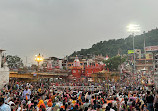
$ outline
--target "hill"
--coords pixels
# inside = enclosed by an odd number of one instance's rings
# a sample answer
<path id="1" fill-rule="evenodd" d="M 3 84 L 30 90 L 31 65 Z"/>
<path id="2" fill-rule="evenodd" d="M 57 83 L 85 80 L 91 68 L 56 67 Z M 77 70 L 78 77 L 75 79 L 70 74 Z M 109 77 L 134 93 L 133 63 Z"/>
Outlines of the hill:
<path id="1" fill-rule="evenodd" d="M 128 49 L 129 50 L 132 50 L 133 48 L 133 38 L 131 34 L 129 37 L 125 38 L 117 39 L 113 39 L 106 41 L 101 41 L 95 44 L 93 44 L 91 48 L 87 49 L 82 49 L 79 51 L 74 51 L 74 53 L 69 56 L 73 56 L 80 55 L 86 56 L 87 54 L 98 55 L 102 54 L 104 56 L 109 55 L 110 57 L 114 56 L 118 54 L 118 50 L 121 54 L 127 54 Z M 144 33 L 140 35 L 136 35 L 134 38 L 135 44 L 135 49 L 141 49 L 143 52 L 144 46 L 144 36 L 146 41 L 146 46 L 151 46 L 158 45 L 158 29 L 152 29 L 151 31 L 145 32 Z"/>

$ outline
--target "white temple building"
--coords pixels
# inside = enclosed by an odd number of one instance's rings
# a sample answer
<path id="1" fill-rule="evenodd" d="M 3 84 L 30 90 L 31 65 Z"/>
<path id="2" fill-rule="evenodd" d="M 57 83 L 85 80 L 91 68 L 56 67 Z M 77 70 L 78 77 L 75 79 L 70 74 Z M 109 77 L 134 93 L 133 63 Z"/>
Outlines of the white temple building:
<path id="1" fill-rule="evenodd" d="M 0 49 L 0 89 L 4 87 L 5 84 L 9 83 L 9 69 L 6 61 L 5 60 L 5 56 L 2 60 L 2 52 L 6 50 L 4 50 Z"/>
<path id="2" fill-rule="evenodd" d="M 80 67 L 80 62 L 77 56 L 76 57 L 73 63 L 74 68 L 75 67 Z"/>

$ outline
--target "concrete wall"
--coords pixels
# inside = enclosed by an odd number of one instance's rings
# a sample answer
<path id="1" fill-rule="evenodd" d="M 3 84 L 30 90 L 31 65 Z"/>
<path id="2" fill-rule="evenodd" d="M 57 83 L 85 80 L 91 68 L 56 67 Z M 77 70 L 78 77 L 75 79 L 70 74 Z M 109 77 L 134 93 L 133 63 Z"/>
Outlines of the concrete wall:
<path id="1" fill-rule="evenodd" d="M 9 68 L 6 66 L 2 67 L 4 68 L 0 68 L 0 89 L 3 88 L 4 85 L 9 83 Z"/>
<path id="2" fill-rule="evenodd" d="M 1 64 L 2 58 L 2 51 L 4 50 L 0 50 L 0 89 L 3 88 L 4 85 L 8 83 L 9 83 L 9 70 L 8 66 L 6 62 L 3 64 L 3 67 L 1 67 L 2 63 Z"/>

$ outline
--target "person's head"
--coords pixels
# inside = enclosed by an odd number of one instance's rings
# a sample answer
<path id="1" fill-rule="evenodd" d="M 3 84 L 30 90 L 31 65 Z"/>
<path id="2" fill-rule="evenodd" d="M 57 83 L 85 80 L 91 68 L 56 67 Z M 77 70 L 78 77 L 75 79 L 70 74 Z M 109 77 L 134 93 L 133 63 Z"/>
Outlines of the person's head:
<path id="1" fill-rule="evenodd" d="M 93 100 L 93 103 L 96 104 L 96 100 Z"/>
<path id="2" fill-rule="evenodd" d="M 80 101 L 79 104 L 80 107 L 82 105 Z"/>
<path id="3" fill-rule="evenodd" d="M 68 104 L 65 104 L 65 111 L 68 107 Z"/>
<path id="4" fill-rule="evenodd" d="M 135 107 L 135 101 L 133 101 L 132 104 L 133 107 Z"/>
<path id="5" fill-rule="evenodd" d="M 90 100 L 86 99 L 86 103 L 90 102 L 88 101 Z"/>
<path id="6" fill-rule="evenodd" d="M 33 109 L 34 107 L 33 103 L 30 107 L 30 109 Z"/>
<path id="7" fill-rule="evenodd" d="M 100 109 L 102 107 L 99 105 L 97 105 L 97 108 Z"/>
<path id="8" fill-rule="evenodd" d="M 63 108 L 60 108 L 60 111 L 64 111 Z"/>
<path id="9" fill-rule="evenodd" d="M 116 101 L 116 97 L 114 97 L 115 102 Z"/>
<path id="10" fill-rule="evenodd" d="M 78 105 L 75 105 L 75 109 L 78 109 Z"/>
<path id="11" fill-rule="evenodd" d="M 2 97 L 0 97 L 0 107 L 4 102 L 4 98 Z"/>
<path id="12" fill-rule="evenodd" d="M 63 103 L 63 106 L 65 106 L 65 100 Z"/>
<path id="13" fill-rule="evenodd" d="M 72 105 L 70 104 L 72 103 L 68 102 L 68 106 Z"/>
<path id="14" fill-rule="evenodd" d="M 110 107 L 108 106 L 107 106 L 105 111 L 110 111 Z"/>
<path id="15" fill-rule="evenodd" d="M 28 87 L 24 88 L 27 90 L 28 90 Z"/>
<path id="16" fill-rule="evenodd" d="M 108 103 L 108 105 L 111 109 L 112 106 L 112 103 Z"/>
<path id="17" fill-rule="evenodd" d="M 88 106 L 87 108 L 86 106 L 84 111 L 88 111 Z"/>
<path id="18" fill-rule="evenodd" d="M 133 100 L 134 99 L 130 99 L 131 103 Z"/>
<path id="19" fill-rule="evenodd" d="M 150 93 L 150 91 L 147 91 L 148 96 Z"/>
<path id="20" fill-rule="evenodd" d="M 10 106 L 12 110 L 13 109 L 16 107 L 14 103 L 13 102 Z"/>

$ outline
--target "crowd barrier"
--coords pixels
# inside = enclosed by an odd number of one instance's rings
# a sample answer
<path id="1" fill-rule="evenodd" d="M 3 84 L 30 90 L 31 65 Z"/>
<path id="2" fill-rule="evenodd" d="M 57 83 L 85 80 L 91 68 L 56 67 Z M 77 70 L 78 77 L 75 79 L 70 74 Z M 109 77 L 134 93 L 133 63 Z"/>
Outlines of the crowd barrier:
<path id="1" fill-rule="evenodd" d="M 101 86 L 51 86 L 51 88 L 59 88 L 64 89 L 68 88 L 73 89 L 79 89 L 92 90 L 103 90 L 103 87 Z"/>

